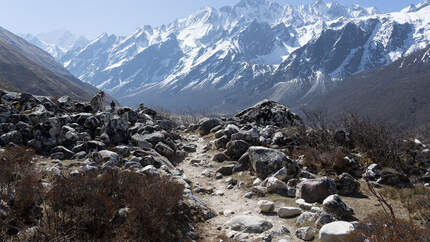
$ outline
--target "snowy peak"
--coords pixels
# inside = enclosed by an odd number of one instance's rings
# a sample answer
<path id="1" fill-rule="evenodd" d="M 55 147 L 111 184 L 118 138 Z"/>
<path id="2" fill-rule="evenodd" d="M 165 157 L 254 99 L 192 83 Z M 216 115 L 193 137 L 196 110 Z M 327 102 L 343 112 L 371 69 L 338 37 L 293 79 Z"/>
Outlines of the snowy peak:
<path id="1" fill-rule="evenodd" d="M 425 0 L 425 1 L 414 5 L 414 4 L 409 5 L 409 6 L 401 10 L 402 13 L 407 13 L 416 12 L 430 5 L 430 0 Z"/>
<path id="2" fill-rule="evenodd" d="M 87 38 L 81 35 L 74 34 L 69 31 L 65 30 L 57 30 L 53 31 L 44 33 L 40 33 L 36 35 L 26 34 L 20 35 L 25 39 L 31 43 L 43 49 L 48 52 L 52 56 L 57 59 L 61 59 L 66 52 L 86 46 L 90 42 Z"/>
<path id="3" fill-rule="evenodd" d="M 125 37 L 104 34 L 77 51 L 70 51 L 60 60 L 72 73 L 84 80 L 111 93 L 125 105 L 135 105 L 141 102 L 151 103 L 173 108 L 220 106 L 232 108 L 249 105 L 261 98 L 272 98 L 292 105 L 304 103 L 329 90 L 344 78 L 355 73 L 386 65 L 429 44 L 430 38 L 429 9 L 422 4 L 414 6 L 415 12 L 401 12 L 382 14 L 375 8 L 365 8 L 358 5 L 344 6 L 336 2 L 317 1 L 313 3 L 295 6 L 291 5 L 281 5 L 271 0 L 242 0 L 235 5 L 219 8 L 204 8 L 189 16 L 158 27 L 144 26 Z"/>

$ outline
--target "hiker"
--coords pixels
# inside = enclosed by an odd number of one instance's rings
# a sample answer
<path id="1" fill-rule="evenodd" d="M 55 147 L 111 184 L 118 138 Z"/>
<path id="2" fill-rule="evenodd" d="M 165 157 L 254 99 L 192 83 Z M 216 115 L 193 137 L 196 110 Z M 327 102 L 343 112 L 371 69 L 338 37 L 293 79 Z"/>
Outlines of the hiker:
<path id="1" fill-rule="evenodd" d="M 114 101 L 112 99 L 111 105 L 110 103 L 111 108 L 111 112 L 112 114 L 115 110 L 116 105 Z"/>

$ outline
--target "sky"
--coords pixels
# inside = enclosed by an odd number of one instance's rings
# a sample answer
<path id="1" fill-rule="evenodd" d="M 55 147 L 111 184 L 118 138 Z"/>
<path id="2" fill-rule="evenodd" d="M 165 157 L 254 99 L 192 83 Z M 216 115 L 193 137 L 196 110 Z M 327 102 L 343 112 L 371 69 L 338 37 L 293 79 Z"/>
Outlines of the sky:
<path id="1" fill-rule="evenodd" d="M 30 33 L 34 34 L 47 32 L 60 29 L 83 35 L 90 39 L 97 37 L 100 34 L 106 32 L 112 34 L 126 35 L 132 33 L 135 29 L 144 25 L 158 26 L 162 24 L 167 24 L 178 18 L 186 17 L 201 8 L 208 6 L 217 8 L 228 5 L 233 5 L 240 0 L 73 0 L 69 1 L 61 0 L 0 0 L 0 9 L 2 9 L 0 16 L 0 26 L 18 34 Z M 412 3 L 414 4 L 424 1 L 416 0 L 336 0 L 340 3 L 345 5 L 358 4 L 362 6 L 374 6 L 381 10 L 386 12 L 397 11 Z M 299 4 L 311 2 L 315 2 L 315 0 L 272 0 L 283 4 L 287 3 L 292 4 Z"/>

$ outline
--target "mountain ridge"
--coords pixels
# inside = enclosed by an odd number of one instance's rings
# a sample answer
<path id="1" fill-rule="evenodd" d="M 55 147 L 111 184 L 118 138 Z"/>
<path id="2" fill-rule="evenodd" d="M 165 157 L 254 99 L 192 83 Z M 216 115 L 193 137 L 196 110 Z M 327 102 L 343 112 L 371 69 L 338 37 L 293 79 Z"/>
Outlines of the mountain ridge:
<path id="1" fill-rule="evenodd" d="M 400 129 L 407 130 L 411 128 L 423 126 L 430 123 L 430 99 L 428 93 L 430 93 L 430 46 L 422 50 L 417 51 L 405 57 L 401 58 L 387 66 L 377 68 L 371 71 L 359 73 L 348 78 L 335 88 L 331 92 L 312 101 L 305 109 L 314 110 L 325 110 L 329 116 L 333 117 L 341 115 L 344 113 L 355 113 L 364 116 L 368 116 L 374 119 L 381 120 L 388 122 Z"/>
<path id="2" fill-rule="evenodd" d="M 203 108 L 203 103 L 218 110 L 237 110 L 257 101 L 261 98 L 268 98 L 293 106 L 308 102 L 335 86 L 344 78 L 352 74 L 389 64 L 402 56 L 424 47 L 429 43 L 430 37 L 429 20 L 426 16 L 430 8 L 425 3 L 416 5 L 414 9 L 384 14 L 372 8 L 364 8 L 357 5 L 346 7 L 334 2 L 328 3 L 321 1 L 311 4 L 294 7 L 287 5 L 283 6 L 267 0 L 243 0 L 234 6 L 224 7 L 219 9 L 205 8 L 187 17 L 159 27 L 143 26 L 127 37 L 104 34 L 80 50 L 68 52 L 61 60 L 66 68 L 81 79 L 107 91 L 127 105 L 135 106 L 141 102 L 160 105 L 170 109 Z M 357 39 L 348 40 L 351 35 L 358 35 Z"/>

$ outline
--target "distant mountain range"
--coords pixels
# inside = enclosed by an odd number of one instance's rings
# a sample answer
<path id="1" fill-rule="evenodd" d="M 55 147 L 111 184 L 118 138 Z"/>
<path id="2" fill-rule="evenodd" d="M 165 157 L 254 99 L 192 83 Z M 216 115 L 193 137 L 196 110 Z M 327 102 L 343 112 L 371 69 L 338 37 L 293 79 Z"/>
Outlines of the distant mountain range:
<path id="1" fill-rule="evenodd" d="M 346 77 L 381 66 L 385 66 L 430 44 L 430 1 L 407 7 L 399 12 L 383 13 L 374 8 L 366 8 L 356 5 L 348 7 L 335 2 L 318 1 L 311 4 L 297 6 L 283 5 L 267 0 L 242 0 L 238 4 L 217 9 L 205 8 L 184 19 L 179 19 L 170 24 L 157 27 L 145 26 L 126 37 L 104 34 L 81 48 L 73 48 L 57 58 L 69 71 L 81 79 L 109 92 L 123 104 L 134 106 L 141 102 L 176 110 L 191 110 L 234 111 L 266 98 L 282 102 L 292 107 L 311 102 L 341 83 Z"/>
<path id="2" fill-rule="evenodd" d="M 25 39 L 29 42 L 43 49 L 55 58 L 60 60 L 66 52 L 76 49 L 82 48 L 86 46 L 89 42 L 89 41 L 86 37 L 77 35 L 70 32 L 66 30 L 56 30 L 54 31 L 44 33 L 40 33 L 36 35 L 28 34 L 21 34 L 21 37 Z"/>
<path id="3" fill-rule="evenodd" d="M 14 34 L 0 27 L 0 88 L 12 91 L 24 92 L 36 95 L 60 96 L 67 95 L 75 99 L 82 100 L 89 100 L 98 90 L 89 84 L 81 81 L 68 72 L 61 64 L 57 63 L 55 59 L 43 50 L 31 44 Z"/>

